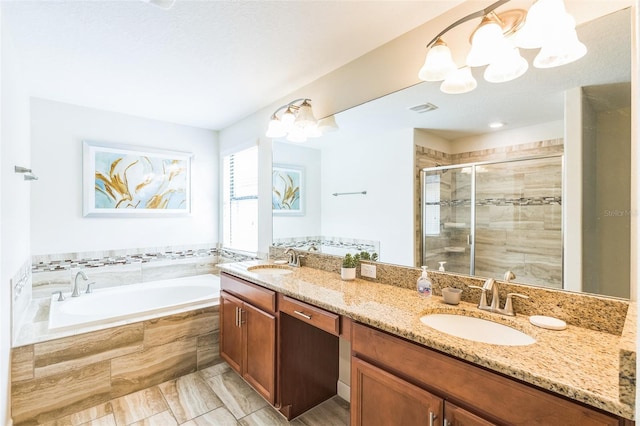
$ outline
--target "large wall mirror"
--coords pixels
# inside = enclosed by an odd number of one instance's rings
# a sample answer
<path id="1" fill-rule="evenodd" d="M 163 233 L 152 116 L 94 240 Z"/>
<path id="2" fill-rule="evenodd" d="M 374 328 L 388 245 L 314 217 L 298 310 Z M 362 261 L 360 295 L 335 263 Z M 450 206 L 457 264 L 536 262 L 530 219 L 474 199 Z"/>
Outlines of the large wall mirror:
<path id="1" fill-rule="evenodd" d="M 291 173 L 299 179 L 302 206 L 294 212 L 273 210 L 273 245 L 290 246 L 341 255 L 344 251 L 377 251 L 381 262 L 410 266 L 428 265 L 431 270 L 443 266 L 446 271 L 501 279 L 508 269 L 516 274 L 515 282 L 626 298 L 630 297 L 631 135 L 631 11 L 628 7 L 581 23 L 577 29 L 580 40 L 588 47 L 588 54 L 577 62 L 553 69 L 529 68 L 526 74 L 511 82 L 494 84 L 482 81 L 481 69 L 473 69 L 479 87 L 463 95 L 448 95 L 439 91 L 439 83 L 421 83 L 335 115 L 339 130 L 300 145 L 277 140 L 273 144 L 273 161 L 278 173 Z M 505 123 L 501 129 L 489 129 L 488 124 L 497 121 Z M 536 51 L 522 52 L 531 64 Z M 470 194 L 472 171 L 475 175 L 475 194 Z M 475 270 L 469 268 L 469 258 L 474 255 Z M 473 195 L 473 216 L 468 205 Z"/>

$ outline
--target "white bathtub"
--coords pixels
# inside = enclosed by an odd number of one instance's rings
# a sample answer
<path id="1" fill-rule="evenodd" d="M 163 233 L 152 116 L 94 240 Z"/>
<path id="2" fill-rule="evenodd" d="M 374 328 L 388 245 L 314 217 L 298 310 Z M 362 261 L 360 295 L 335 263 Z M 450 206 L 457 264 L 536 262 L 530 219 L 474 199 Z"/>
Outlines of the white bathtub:
<path id="1" fill-rule="evenodd" d="M 58 301 L 58 294 L 52 296 L 49 315 L 49 330 L 101 324 L 124 320 L 207 303 L 214 305 L 218 303 L 220 290 L 219 277 L 211 274 L 202 275 L 134 284 L 95 290 L 89 294 L 84 293 L 84 287 L 80 297 L 71 298 L 69 293 L 64 301 Z"/>

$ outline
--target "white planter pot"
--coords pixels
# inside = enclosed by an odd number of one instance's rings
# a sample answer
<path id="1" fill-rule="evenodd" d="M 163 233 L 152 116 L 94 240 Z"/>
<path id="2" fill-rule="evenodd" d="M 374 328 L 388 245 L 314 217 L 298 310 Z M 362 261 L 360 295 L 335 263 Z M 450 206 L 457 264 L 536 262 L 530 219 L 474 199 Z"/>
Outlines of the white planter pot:
<path id="1" fill-rule="evenodd" d="M 342 280 L 354 280 L 356 277 L 356 268 L 346 268 L 342 267 L 341 270 L 341 276 Z"/>

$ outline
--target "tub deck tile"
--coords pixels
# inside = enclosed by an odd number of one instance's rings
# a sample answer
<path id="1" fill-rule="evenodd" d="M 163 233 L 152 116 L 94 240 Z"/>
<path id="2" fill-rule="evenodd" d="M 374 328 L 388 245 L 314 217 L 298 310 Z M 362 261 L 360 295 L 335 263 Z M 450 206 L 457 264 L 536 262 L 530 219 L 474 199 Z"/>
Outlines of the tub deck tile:
<path id="1" fill-rule="evenodd" d="M 34 378 L 34 349 L 33 345 L 28 345 L 22 347 L 16 348 L 12 351 L 11 378 L 13 382 L 28 380 Z"/>
<path id="2" fill-rule="evenodd" d="M 34 344 L 34 357 L 35 377 L 43 377 L 54 374 L 66 372 L 70 369 L 75 369 L 104 360 L 140 351 L 143 347 L 143 325 L 139 323 L 100 331 Z"/>
<path id="3" fill-rule="evenodd" d="M 198 337 L 197 342 L 197 366 L 198 370 L 206 368 L 222 361 L 219 351 L 219 334 L 216 330 L 216 332 L 201 336 Z"/>
<path id="4" fill-rule="evenodd" d="M 197 365 L 197 337 L 177 341 L 160 346 L 146 348 L 141 351 L 113 359 L 111 363 L 112 396 L 120 396 L 191 373 L 196 371 Z"/>
<path id="5" fill-rule="evenodd" d="M 219 329 L 219 311 L 218 306 L 208 308 L 195 310 L 160 318 L 145 321 L 144 344 L 147 347 L 163 345 L 176 340 L 198 336 L 211 333 Z"/>
<path id="6" fill-rule="evenodd" d="M 110 379 L 110 364 L 107 360 L 81 368 L 50 376 L 20 382 L 12 383 L 12 413 L 15 424 L 28 420 L 36 419 L 40 422 L 61 417 L 93 406 L 102 401 L 108 400 L 111 390 Z"/>

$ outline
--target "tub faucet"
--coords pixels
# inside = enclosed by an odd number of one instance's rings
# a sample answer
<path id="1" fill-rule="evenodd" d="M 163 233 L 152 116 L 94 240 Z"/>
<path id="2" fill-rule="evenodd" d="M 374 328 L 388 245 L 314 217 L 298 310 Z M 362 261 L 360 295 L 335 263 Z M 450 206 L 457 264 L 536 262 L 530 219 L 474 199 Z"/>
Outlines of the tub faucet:
<path id="1" fill-rule="evenodd" d="M 78 283 L 78 276 L 82 276 L 83 280 L 87 281 L 89 279 L 88 278 L 84 271 L 80 270 L 75 274 L 73 291 L 71 297 L 79 297 L 80 295 Z"/>

